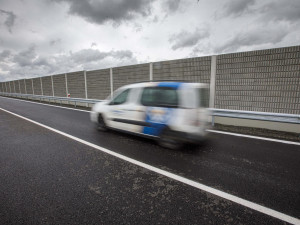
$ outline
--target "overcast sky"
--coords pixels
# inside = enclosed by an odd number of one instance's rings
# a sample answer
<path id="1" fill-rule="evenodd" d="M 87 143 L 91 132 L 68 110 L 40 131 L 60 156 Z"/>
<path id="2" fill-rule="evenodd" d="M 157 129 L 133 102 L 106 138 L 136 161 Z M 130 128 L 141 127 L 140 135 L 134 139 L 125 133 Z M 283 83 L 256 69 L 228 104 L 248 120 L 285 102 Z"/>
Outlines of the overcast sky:
<path id="1" fill-rule="evenodd" d="M 114 67 L 125 65 L 207 55 L 299 45 L 300 41 L 300 0 L 0 0 L 0 81 L 28 78 L 82 70 L 88 70 Z"/>

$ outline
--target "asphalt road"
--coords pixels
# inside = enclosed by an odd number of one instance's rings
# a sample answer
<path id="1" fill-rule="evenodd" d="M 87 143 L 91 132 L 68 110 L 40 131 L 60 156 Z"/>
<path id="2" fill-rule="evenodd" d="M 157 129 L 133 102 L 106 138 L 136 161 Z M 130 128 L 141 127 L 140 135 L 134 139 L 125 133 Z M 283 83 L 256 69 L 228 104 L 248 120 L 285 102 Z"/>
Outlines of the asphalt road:
<path id="1" fill-rule="evenodd" d="M 55 224 L 154 224 L 272 224 L 282 224 L 282 221 L 213 195 L 134 165 L 101 152 L 0 110 L 0 224 Z M 79 138 L 129 157 L 190 179 L 300 219 L 300 146 L 220 134 L 211 133 L 209 143 L 196 149 L 184 149 L 180 151 L 166 150 L 156 145 L 153 141 L 115 132 L 102 133 L 95 130 L 89 119 L 89 114 L 84 112 L 31 103 L 0 97 L 0 107 Z"/>

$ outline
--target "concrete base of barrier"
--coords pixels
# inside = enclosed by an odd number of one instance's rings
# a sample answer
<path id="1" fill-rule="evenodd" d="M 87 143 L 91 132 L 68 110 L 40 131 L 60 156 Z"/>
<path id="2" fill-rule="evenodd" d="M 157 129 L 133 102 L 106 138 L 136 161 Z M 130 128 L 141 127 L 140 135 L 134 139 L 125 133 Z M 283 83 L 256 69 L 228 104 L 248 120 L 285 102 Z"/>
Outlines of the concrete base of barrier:
<path id="1" fill-rule="evenodd" d="M 215 119 L 215 123 L 218 124 L 246 127 L 256 128 L 260 128 L 272 130 L 282 131 L 287 132 L 300 133 L 300 124 L 283 123 L 279 122 L 264 121 L 258 120 L 242 119 L 236 118 L 220 117 L 216 116 Z"/>

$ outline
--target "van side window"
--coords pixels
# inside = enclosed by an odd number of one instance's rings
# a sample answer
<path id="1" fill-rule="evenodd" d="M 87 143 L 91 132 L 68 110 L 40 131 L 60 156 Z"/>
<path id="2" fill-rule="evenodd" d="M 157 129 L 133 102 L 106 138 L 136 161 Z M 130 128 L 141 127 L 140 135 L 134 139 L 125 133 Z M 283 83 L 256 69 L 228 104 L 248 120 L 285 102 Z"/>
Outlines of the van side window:
<path id="1" fill-rule="evenodd" d="M 110 105 L 119 105 L 125 103 L 127 100 L 130 89 L 126 89 L 128 90 L 125 90 L 115 97 L 109 104 Z"/>
<path id="2" fill-rule="evenodd" d="M 146 106 L 163 107 L 170 107 L 175 108 L 173 107 L 178 107 L 178 99 L 177 92 L 174 88 L 164 87 L 147 87 L 149 88 L 144 88 L 141 99 L 141 104 Z"/>

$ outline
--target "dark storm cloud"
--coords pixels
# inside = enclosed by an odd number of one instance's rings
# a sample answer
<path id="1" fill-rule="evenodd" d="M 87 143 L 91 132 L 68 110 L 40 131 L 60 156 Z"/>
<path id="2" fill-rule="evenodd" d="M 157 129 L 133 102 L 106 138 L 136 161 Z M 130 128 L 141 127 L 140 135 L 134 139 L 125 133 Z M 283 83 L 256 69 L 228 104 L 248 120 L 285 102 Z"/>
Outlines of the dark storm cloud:
<path id="1" fill-rule="evenodd" d="M 29 48 L 25 50 L 18 53 L 19 54 L 14 55 L 13 59 L 14 63 L 16 63 L 20 65 L 22 67 L 26 66 L 30 66 L 33 62 L 37 55 L 35 51 L 35 46 L 30 46 Z"/>
<path id="2" fill-rule="evenodd" d="M 282 41 L 284 37 L 288 34 L 288 28 L 284 27 L 280 27 L 272 29 L 266 29 L 263 27 L 258 29 L 258 28 L 237 34 L 232 38 L 227 41 L 221 45 L 215 47 L 215 53 L 233 52 L 243 47 L 247 47 L 257 45 L 268 44 L 272 44 L 274 45 Z"/>
<path id="3" fill-rule="evenodd" d="M 69 5 L 69 14 L 75 15 L 79 16 L 92 23 L 101 24 L 110 21 L 116 24 L 120 24 L 121 22 L 134 19 L 137 16 L 148 16 L 151 12 L 151 4 L 153 0 L 101 0 L 96 1 L 86 0 L 52 0 L 58 2 L 67 2 Z"/>
<path id="4" fill-rule="evenodd" d="M 16 16 L 13 12 L 7 11 L 0 9 L 0 14 L 2 14 L 6 15 L 6 19 L 4 23 L 10 33 L 12 33 L 12 28 L 15 22 Z"/>
<path id="5" fill-rule="evenodd" d="M 181 0 L 166 0 L 163 5 L 167 10 L 167 11 L 172 12 L 174 12 L 178 10 L 179 8 L 179 7 Z"/>
<path id="6" fill-rule="evenodd" d="M 210 36 L 209 32 L 207 28 L 203 28 L 205 29 L 196 29 L 194 32 L 182 31 L 179 33 L 173 35 L 169 38 L 169 42 L 172 43 L 172 49 L 175 50 L 182 48 L 190 47 L 194 46 L 201 40 L 209 37 Z"/>
<path id="7" fill-rule="evenodd" d="M 10 59 L 8 58 L 12 55 L 11 54 L 10 50 L 3 50 L 0 54 L 0 61 L 4 61 L 8 59 Z"/>
<path id="8" fill-rule="evenodd" d="M 265 5 L 264 5 L 260 11 L 263 15 L 263 19 L 268 21 L 272 20 L 273 21 L 282 21 L 295 22 L 299 22 L 300 18 L 300 1 L 298 0 L 292 0 L 280 1 L 278 0 Z"/>
<path id="9" fill-rule="evenodd" d="M 248 11 L 249 11 L 249 7 L 255 4 L 255 0 L 230 0 L 226 5 L 225 3 L 224 10 L 224 16 L 239 16 L 244 13 Z"/>
<path id="10" fill-rule="evenodd" d="M 0 53 L 0 66 L 4 74 L 0 74 L 3 80 L 7 79 L 2 77 L 8 77 L 11 80 L 26 76 L 28 77 L 41 76 L 52 74 L 56 74 L 74 71 L 97 69 L 106 68 L 113 65 L 116 66 L 121 65 L 136 64 L 137 61 L 132 52 L 128 50 L 102 52 L 94 49 L 85 49 L 72 53 L 73 52 L 55 56 L 44 56 L 37 54 L 35 46 L 30 46 L 25 50 L 15 53 L 11 53 L 10 51 L 6 50 Z"/>

